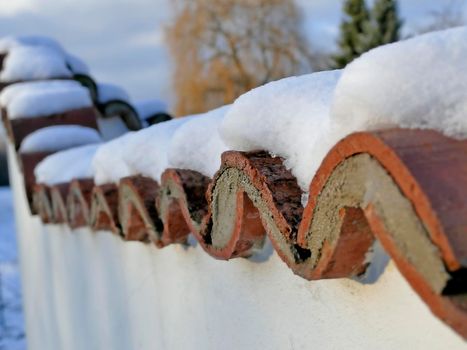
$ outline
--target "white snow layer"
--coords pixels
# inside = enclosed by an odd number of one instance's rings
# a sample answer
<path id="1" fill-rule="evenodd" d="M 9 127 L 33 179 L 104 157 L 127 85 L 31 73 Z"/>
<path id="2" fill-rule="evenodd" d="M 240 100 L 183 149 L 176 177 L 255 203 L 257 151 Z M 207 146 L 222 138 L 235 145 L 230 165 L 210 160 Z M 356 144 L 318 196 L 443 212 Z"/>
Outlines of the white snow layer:
<path id="1" fill-rule="evenodd" d="M 74 148 L 52 154 L 39 163 L 36 167 L 34 171 L 37 183 L 41 183 L 49 185 L 53 185 L 72 181 L 74 179 L 79 179 L 92 178 L 94 175 L 92 164 L 92 160 L 100 144 L 93 144 Z"/>
<path id="2" fill-rule="evenodd" d="M 133 105 L 139 116 L 141 120 L 145 120 L 154 115 L 158 113 L 165 113 L 167 110 L 167 105 L 162 101 L 155 99 L 149 99 L 145 100 L 142 100 L 134 102 Z"/>
<path id="3" fill-rule="evenodd" d="M 62 113 L 70 110 L 88 107 L 92 107 L 92 101 L 88 90 L 77 82 L 69 80 L 59 80 L 55 81 L 39 81 L 19 83 L 8 86 L 0 93 L 0 105 L 7 110 L 9 119 L 22 118 L 31 118 L 45 116 L 58 113 Z"/>
<path id="4" fill-rule="evenodd" d="M 335 86 L 342 71 L 328 71 L 296 77 L 292 77 L 273 82 L 252 90 L 239 97 L 228 112 L 220 128 L 222 137 L 230 149 L 245 151 L 266 150 L 274 154 L 285 158 L 285 164 L 297 178 L 302 189 L 306 190 L 320 162 L 329 149 L 330 142 L 324 139 L 333 138 L 329 114 L 329 108 Z"/>
<path id="5" fill-rule="evenodd" d="M 99 103 L 104 104 L 110 101 L 114 100 L 118 100 L 123 101 L 127 103 L 131 103 L 130 98 L 128 94 L 124 89 L 119 86 L 113 84 L 103 83 L 97 83 L 98 95 L 98 99 Z"/>
<path id="6" fill-rule="evenodd" d="M 459 137 L 467 137 L 467 26 L 448 30 L 426 34 L 407 40 L 380 47 L 369 52 L 349 65 L 345 70 L 336 89 L 332 110 L 332 118 L 349 131 L 398 125 L 402 127 L 436 129 L 450 136 Z"/>
<path id="7" fill-rule="evenodd" d="M 96 154 L 93 163 L 96 184 L 112 183 L 116 183 L 123 177 L 133 175 L 140 175 L 147 176 L 159 181 L 162 173 L 168 166 L 168 151 L 171 139 L 176 129 L 193 118 L 185 117 L 157 124 L 137 132 L 127 134 L 103 145 Z"/>
<path id="8" fill-rule="evenodd" d="M 3 68 L 0 74 L 0 80 L 8 82 L 46 79 L 59 78 L 71 78 L 72 74 L 63 55 L 54 50 L 47 47 L 33 46 L 15 46 L 10 49 L 3 63 Z"/>
<path id="9" fill-rule="evenodd" d="M 49 37 L 31 35 L 23 36 L 8 36 L 0 39 L 0 54 L 8 54 L 11 49 L 19 47 L 28 47 L 45 48 L 54 51 L 66 61 L 65 64 L 70 68 L 73 73 L 89 75 L 89 69 L 85 63 L 79 58 L 66 52 L 59 42 Z M 31 65 L 36 63 L 31 60 L 26 64 Z"/>
<path id="10" fill-rule="evenodd" d="M 20 153 L 41 152 L 54 152 L 64 150 L 75 147 L 102 142 L 101 137 L 97 130 L 87 127 L 75 125 L 58 125 L 54 126 L 51 126 L 40 129 L 28 135 L 21 144 Z"/>
<path id="11" fill-rule="evenodd" d="M 107 142 L 100 147 L 97 151 L 92 162 L 92 164 L 94 171 L 94 180 L 97 185 L 101 185 L 107 183 L 117 183 L 122 178 L 131 175 L 129 168 L 125 162 L 124 157 L 127 147 L 127 146 L 135 136 L 136 132 L 129 132 L 124 135 Z"/>
<path id="12" fill-rule="evenodd" d="M 223 140 L 221 139 L 218 128 L 230 106 L 224 106 L 198 116 L 193 116 L 192 120 L 179 127 L 174 134 L 170 145 L 169 154 L 169 168 L 175 168 L 188 169 L 197 171 L 208 177 L 212 177 L 219 168 L 221 164 L 221 154 L 228 149 Z"/>
<path id="13" fill-rule="evenodd" d="M 426 128 L 435 129 L 449 136 L 467 137 L 467 94 L 467 27 L 462 27 L 428 34 L 374 49 L 363 55 L 345 68 L 344 72 L 336 71 L 324 72 L 284 79 L 250 91 L 237 99 L 221 125 L 221 135 L 230 149 L 249 150 L 261 149 L 285 158 L 285 164 L 297 178 L 302 190 L 306 192 L 315 173 L 326 154 L 339 140 L 352 132 L 391 127 Z"/>

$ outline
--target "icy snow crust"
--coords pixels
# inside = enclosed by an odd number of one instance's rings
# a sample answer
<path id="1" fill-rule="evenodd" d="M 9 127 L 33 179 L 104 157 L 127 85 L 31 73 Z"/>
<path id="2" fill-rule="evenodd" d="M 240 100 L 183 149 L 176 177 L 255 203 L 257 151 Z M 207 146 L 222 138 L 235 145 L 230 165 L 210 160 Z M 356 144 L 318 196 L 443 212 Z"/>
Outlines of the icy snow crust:
<path id="1" fill-rule="evenodd" d="M 70 110 L 88 107 L 92 107 L 92 101 L 88 90 L 75 81 L 59 80 L 55 81 L 40 81 L 19 83 L 11 85 L 4 89 L 0 95 L 0 105 L 7 110 L 9 119 L 24 118 L 31 118 L 45 116 L 59 113 L 63 113 Z"/>
<path id="2" fill-rule="evenodd" d="M 219 168 L 221 164 L 221 154 L 228 149 L 223 140 L 221 139 L 218 128 L 230 106 L 224 106 L 219 108 L 198 116 L 194 116 L 191 120 L 178 128 L 174 134 L 170 145 L 169 154 L 169 167 L 193 170 L 197 171 L 208 177 L 212 177 Z"/>
<path id="3" fill-rule="evenodd" d="M 229 148 L 244 151 L 262 149 L 285 158 L 285 164 L 297 178 L 302 190 L 306 192 L 315 173 L 326 154 L 341 138 L 353 132 L 398 126 L 409 128 L 428 128 L 437 130 L 449 136 L 462 137 L 467 136 L 467 59 L 467 28 L 463 27 L 429 34 L 377 48 L 363 55 L 345 68 L 344 72 L 334 71 L 317 73 L 298 77 L 287 78 L 250 91 L 237 99 L 221 125 L 221 135 Z"/>
<path id="4" fill-rule="evenodd" d="M 98 143 L 102 141 L 99 132 L 92 128 L 75 125 L 59 125 L 42 128 L 28 135 L 23 141 L 20 148 L 20 153 L 41 152 L 54 152 L 84 145 Z"/>
<path id="5" fill-rule="evenodd" d="M 93 144 L 74 148 L 52 154 L 39 163 L 36 167 L 34 171 L 37 183 L 41 183 L 49 185 L 53 185 L 66 182 L 70 182 L 74 179 L 79 179 L 92 178 L 94 174 L 92 164 L 92 160 L 100 144 Z"/>
<path id="6" fill-rule="evenodd" d="M 302 189 L 306 189 L 321 160 L 338 137 L 334 133 L 330 120 L 329 111 L 334 89 L 341 74 L 341 71 L 330 71 L 283 79 L 252 90 L 239 97 L 228 112 L 221 125 L 221 134 L 229 149 L 245 151 L 266 150 L 274 154 L 285 158 L 285 164 L 297 178 Z"/>
<path id="7" fill-rule="evenodd" d="M 133 175 L 140 175 L 147 176 L 159 181 L 162 173 L 168 166 L 168 152 L 171 139 L 176 130 L 182 125 L 192 119 L 192 117 L 185 117 L 157 124 L 137 132 L 126 134 L 103 145 L 97 153 L 93 161 L 95 184 L 116 183 L 123 177 Z"/>

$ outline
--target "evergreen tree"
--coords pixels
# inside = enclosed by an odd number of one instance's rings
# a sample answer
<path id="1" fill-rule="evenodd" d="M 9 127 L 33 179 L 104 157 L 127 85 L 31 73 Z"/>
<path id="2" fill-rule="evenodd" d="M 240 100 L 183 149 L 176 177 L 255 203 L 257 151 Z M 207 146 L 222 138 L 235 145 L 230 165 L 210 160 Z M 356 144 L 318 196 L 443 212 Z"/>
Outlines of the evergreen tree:
<path id="1" fill-rule="evenodd" d="M 339 43 L 340 53 L 333 57 L 336 68 L 341 68 L 358 56 L 366 50 L 365 36 L 367 36 L 367 29 L 369 26 L 370 14 L 364 0 L 346 0 L 344 3 L 343 10 L 345 14 L 344 19 L 340 26 L 341 35 L 340 36 Z"/>
<path id="2" fill-rule="evenodd" d="M 340 27 L 341 33 L 339 41 L 339 46 L 340 50 L 339 54 L 333 57 L 336 69 L 344 67 L 354 59 L 372 48 L 399 40 L 399 33 L 402 23 L 398 15 L 397 0 L 375 0 L 374 4 L 370 12 L 366 5 L 365 0 L 346 0 L 344 4 L 344 9 L 345 17 Z"/>
<path id="3" fill-rule="evenodd" d="M 394 42 L 399 40 L 399 33 L 402 23 L 398 16 L 397 2 L 394 0 L 377 0 L 374 4 L 372 11 L 372 15 L 373 23 L 371 33 L 371 47 L 376 47 L 385 44 Z"/>

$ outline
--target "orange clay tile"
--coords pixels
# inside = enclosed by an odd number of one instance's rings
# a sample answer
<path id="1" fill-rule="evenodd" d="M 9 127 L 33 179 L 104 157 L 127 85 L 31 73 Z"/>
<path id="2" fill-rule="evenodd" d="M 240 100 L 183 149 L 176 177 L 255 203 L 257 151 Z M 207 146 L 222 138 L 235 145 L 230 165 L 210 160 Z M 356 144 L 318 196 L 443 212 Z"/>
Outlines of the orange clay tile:
<path id="1" fill-rule="evenodd" d="M 108 230 L 120 235 L 120 225 L 118 215 L 118 186 L 114 184 L 103 184 L 105 185 L 94 186 L 92 193 L 92 200 L 90 216 L 90 226 L 95 230 Z"/>
<path id="2" fill-rule="evenodd" d="M 70 184 L 67 200 L 68 222 L 69 226 L 74 229 L 90 225 L 89 224 L 91 200 L 94 183 L 92 179 L 82 179 L 78 180 L 73 180 Z"/>
<path id="3" fill-rule="evenodd" d="M 162 229 L 162 223 L 157 212 L 155 204 L 159 191 L 159 187 L 158 183 L 150 178 L 137 175 L 139 176 L 132 176 L 121 179 L 119 186 L 119 198 L 118 202 L 119 210 L 119 220 L 121 225 L 124 238 L 131 241 L 141 241 L 146 242 L 153 238 L 157 238 Z"/>
<path id="4" fill-rule="evenodd" d="M 32 118 L 18 118 L 10 120 L 5 109 L 2 109 L 2 120 L 8 135 L 11 141 L 18 150 L 25 137 L 35 131 L 49 126 L 60 125 L 77 125 L 98 129 L 96 117 L 96 111 L 93 107 L 89 107 L 68 111 L 63 113 L 40 117 Z"/>

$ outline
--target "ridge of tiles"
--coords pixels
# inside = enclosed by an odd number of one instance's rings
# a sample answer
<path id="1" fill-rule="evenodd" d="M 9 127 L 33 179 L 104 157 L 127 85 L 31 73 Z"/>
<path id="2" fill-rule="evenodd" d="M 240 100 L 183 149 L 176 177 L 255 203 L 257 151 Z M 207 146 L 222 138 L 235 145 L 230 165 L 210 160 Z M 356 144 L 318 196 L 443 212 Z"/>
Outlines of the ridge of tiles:
<path id="1" fill-rule="evenodd" d="M 295 178 L 285 167 L 280 157 L 273 157 L 264 151 L 250 152 L 228 151 L 223 154 L 221 167 L 212 179 L 192 170 L 166 169 L 160 182 L 138 175 L 121 179 L 118 184 L 95 185 L 92 179 L 83 179 L 52 186 L 37 184 L 33 189 L 34 207 L 45 223 L 64 223 L 73 228 L 87 226 L 92 229 L 109 230 L 129 241 L 152 242 L 158 249 L 173 244 L 185 244 L 189 233 L 193 235 L 207 254 L 217 259 L 226 260 L 253 255 L 260 250 L 267 236 L 278 254 L 294 273 L 308 280 L 353 277 L 363 274 L 368 266 L 368 256 L 378 240 L 395 263 L 402 274 L 435 315 L 467 339 L 467 189 L 467 142 L 452 139 L 430 130 L 389 129 L 378 131 L 355 133 L 338 142 L 325 158 L 310 185 L 308 203 L 304 208 L 301 203 L 302 193 Z"/>

